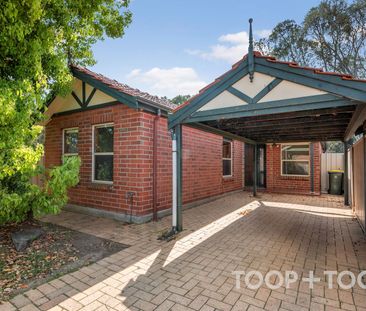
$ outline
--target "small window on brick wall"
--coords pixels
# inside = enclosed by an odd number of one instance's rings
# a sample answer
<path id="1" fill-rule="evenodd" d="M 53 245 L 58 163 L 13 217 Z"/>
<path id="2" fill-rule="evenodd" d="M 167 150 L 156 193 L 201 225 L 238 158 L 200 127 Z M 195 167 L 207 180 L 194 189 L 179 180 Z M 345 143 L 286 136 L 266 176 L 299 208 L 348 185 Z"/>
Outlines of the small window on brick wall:
<path id="1" fill-rule="evenodd" d="M 114 133 L 114 129 L 113 124 L 103 124 L 101 125 L 95 125 L 93 128 L 93 161 L 92 165 L 93 173 L 93 182 L 109 183 L 113 183 L 113 160 L 114 156 L 113 149 Z"/>
<path id="2" fill-rule="evenodd" d="M 63 129 L 63 155 L 66 156 L 73 156 L 78 155 L 78 128 L 71 128 L 67 129 Z"/>
<path id="3" fill-rule="evenodd" d="M 222 156 L 223 164 L 223 177 L 228 177 L 232 176 L 232 141 L 225 139 L 223 141 L 223 149 L 222 147 L 223 152 Z"/>
<path id="4" fill-rule="evenodd" d="M 309 143 L 303 143 L 299 144 L 281 144 L 281 174 L 285 176 L 309 176 L 310 158 L 309 147 Z"/>

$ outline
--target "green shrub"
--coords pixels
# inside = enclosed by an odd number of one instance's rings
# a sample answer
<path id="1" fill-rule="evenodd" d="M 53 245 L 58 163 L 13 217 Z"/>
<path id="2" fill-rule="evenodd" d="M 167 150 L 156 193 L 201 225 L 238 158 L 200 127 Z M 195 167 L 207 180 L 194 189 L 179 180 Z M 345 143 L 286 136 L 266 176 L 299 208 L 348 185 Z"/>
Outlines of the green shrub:
<path id="1" fill-rule="evenodd" d="M 79 181 L 79 171 L 81 162 L 79 157 L 65 157 L 62 165 L 54 167 L 48 170 L 39 168 L 33 173 L 43 173 L 45 177 L 44 185 L 41 187 L 31 183 L 29 176 L 25 174 L 14 176 L 6 180 L 2 180 L 2 186 L 0 190 L 0 224 L 11 222 L 20 222 L 30 217 L 39 217 L 46 214 L 55 214 L 59 213 L 61 209 L 67 202 L 67 190 L 71 187 L 75 186 Z"/>

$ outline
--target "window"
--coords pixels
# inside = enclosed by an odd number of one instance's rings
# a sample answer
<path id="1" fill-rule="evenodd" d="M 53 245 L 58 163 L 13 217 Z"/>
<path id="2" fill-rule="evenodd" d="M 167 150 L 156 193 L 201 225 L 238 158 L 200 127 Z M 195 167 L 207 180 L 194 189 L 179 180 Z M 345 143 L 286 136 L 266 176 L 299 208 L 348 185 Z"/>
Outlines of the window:
<path id="1" fill-rule="evenodd" d="M 281 175 L 298 176 L 308 176 L 309 174 L 310 159 L 309 152 L 309 144 L 282 144 L 281 147 Z"/>
<path id="2" fill-rule="evenodd" d="M 232 176 L 232 141 L 224 139 L 223 142 L 223 149 L 222 147 L 223 153 L 222 157 L 223 159 L 223 175 L 224 177 L 228 177 Z"/>
<path id="3" fill-rule="evenodd" d="M 113 124 L 105 124 L 101 125 L 97 125 L 93 127 L 93 163 L 92 167 L 93 171 L 93 177 L 92 179 L 94 182 L 111 183 L 113 182 L 113 145 L 114 129 Z"/>
<path id="4" fill-rule="evenodd" d="M 67 129 L 63 129 L 63 155 L 66 156 L 71 156 L 78 155 L 78 128 L 71 128 Z"/>

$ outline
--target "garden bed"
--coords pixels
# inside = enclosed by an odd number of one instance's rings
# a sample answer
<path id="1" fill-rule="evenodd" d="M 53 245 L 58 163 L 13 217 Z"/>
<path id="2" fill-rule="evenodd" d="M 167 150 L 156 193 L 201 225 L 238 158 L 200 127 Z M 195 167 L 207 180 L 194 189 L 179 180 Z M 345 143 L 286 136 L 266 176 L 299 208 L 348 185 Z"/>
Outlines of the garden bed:
<path id="1" fill-rule="evenodd" d="M 0 301 L 4 301 L 19 293 L 28 289 L 34 287 L 59 276 L 94 262 L 123 249 L 129 246 L 122 244 L 52 224 L 37 222 L 28 222 L 21 225 L 9 225 L 0 227 Z M 43 230 L 43 234 L 37 239 L 31 243 L 27 249 L 22 252 L 17 252 L 14 247 L 11 238 L 11 233 L 17 231 L 22 228 L 28 228 L 31 227 L 39 227 Z"/>

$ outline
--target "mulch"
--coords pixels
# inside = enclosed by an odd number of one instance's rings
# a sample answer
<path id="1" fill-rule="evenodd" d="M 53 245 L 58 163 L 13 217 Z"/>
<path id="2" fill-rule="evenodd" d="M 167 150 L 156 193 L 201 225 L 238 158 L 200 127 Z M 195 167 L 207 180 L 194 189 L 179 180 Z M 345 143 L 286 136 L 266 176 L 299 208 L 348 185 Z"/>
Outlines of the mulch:
<path id="1" fill-rule="evenodd" d="M 43 223 L 38 221 L 30 221 L 20 224 L 13 224 L 0 227 L 0 302 L 8 300 L 15 295 L 30 288 L 32 288 L 81 267 L 92 263 L 127 247 L 126 245 L 101 238 L 52 224 Z M 44 232 L 39 238 L 33 241 L 25 251 L 21 252 L 16 251 L 11 239 L 11 233 L 19 230 L 25 227 L 41 227 Z"/>

